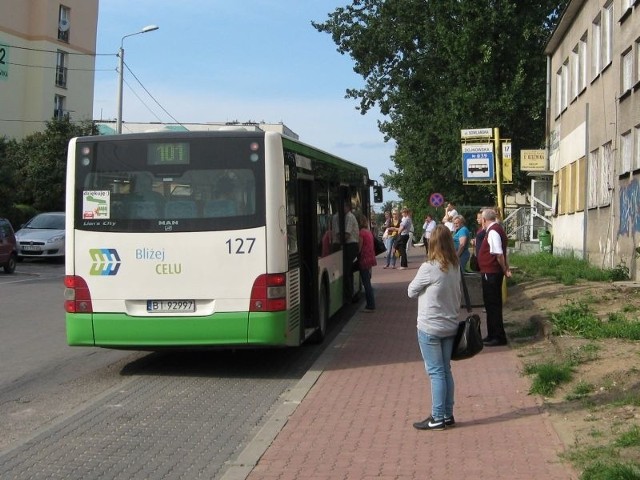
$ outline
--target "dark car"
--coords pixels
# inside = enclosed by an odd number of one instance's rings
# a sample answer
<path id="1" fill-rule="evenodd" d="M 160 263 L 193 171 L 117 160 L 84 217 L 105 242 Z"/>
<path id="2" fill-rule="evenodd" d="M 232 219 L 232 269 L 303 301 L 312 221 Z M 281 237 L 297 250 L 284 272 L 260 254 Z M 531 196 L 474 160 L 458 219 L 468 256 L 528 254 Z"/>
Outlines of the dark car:
<path id="1" fill-rule="evenodd" d="M 16 240 L 14 231 L 10 222 L 6 219 L 0 217 L 0 265 L 4 270 L 5 273 L 10 274 L 15 271 L 17 259 Z"/>

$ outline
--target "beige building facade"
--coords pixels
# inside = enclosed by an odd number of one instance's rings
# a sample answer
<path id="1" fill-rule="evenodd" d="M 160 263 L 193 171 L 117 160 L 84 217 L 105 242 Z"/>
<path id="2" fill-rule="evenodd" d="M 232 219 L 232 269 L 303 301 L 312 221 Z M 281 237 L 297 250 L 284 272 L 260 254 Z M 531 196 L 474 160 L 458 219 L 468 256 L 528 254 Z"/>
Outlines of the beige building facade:
<path id="1" fill-rule="evenodd" d="M 548 63 L 547 116 L 547 154 L 553 175 L 553 254 L 574 254 L 596 266 L 606 268 L 627 267 L 632 279 L 639 279 L 639 260 L 636 249 L 640 246 L 640 0 L 571 0 L 546 47 Z"/>
<path id="2" fill-rule="evenodd" d="M 44 130 L 46 121 L 67 116 L 73 121 L 92 120 L 95 58 L 98 12 L 98 0 L 66 0 L 62 2 L 51 0 L 1 0 L 0 8 L 0 136 L 19 139 L 29 134 Z"/>

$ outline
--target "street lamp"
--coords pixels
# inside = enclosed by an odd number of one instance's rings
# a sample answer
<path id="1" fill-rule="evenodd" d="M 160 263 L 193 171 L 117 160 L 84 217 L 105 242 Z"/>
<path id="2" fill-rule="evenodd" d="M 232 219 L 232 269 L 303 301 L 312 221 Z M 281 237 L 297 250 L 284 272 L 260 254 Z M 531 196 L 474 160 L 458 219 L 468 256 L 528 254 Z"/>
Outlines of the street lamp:
<path id="1" fill-rule="evenodd" d="M 149 25 L 144 27 L 140 31 L 125 35 L 121 39 L 121 45 L 118 53 L 119 61 L 119 66 L 118 70 L 119 74 L 118 81 L 118 104 L 116 126 L 117 134 L 122 134 L 122 116 L 123 94 L 123 80 L 124 54 L 123 43 L 125 38 L 159 29 L 159 27 L 155 25 Z"/>

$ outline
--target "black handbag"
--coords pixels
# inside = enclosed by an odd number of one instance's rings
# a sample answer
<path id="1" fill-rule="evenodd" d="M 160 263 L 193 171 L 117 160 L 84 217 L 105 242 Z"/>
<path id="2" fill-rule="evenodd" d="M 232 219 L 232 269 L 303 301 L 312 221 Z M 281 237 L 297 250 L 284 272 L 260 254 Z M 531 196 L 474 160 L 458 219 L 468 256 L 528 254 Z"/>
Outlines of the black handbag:
<path id="1" fill-rule="evenodd" d="M 454 343 L 451 360 L 461 360 L 471 358 L 483 350 L 483 343 L 481 329 L 481 320 L 478 314 L 471 314 L 464 320 L 459 322 L 458 329 Z M 463 291 L 468 312 L 472 311 L 470 299 L 463 272 L 461 278 Z"/>
<path id="2" fill-rule="evenodd" d="M 471 358 L 483 350 L 483 343 L 481 331 L 481 321 L 479 315 L 475 314 L 471 314 L 464 320 L 459 322 L 458 329 L 451 358 L 453 360 L 461 360 Z"/>

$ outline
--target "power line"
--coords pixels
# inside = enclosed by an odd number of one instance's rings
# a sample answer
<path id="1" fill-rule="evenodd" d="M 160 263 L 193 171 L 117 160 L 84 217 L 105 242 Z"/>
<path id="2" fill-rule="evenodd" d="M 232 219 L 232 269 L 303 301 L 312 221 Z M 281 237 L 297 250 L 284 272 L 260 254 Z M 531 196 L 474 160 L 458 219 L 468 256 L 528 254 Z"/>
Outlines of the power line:
<path id="1" fill-rule="evenodd" d="M 148 90 L 142 83 L 126 63 L 124 63 L 127 69 L 140 86 L 161 110 L 166 114 L 177 124 L 183 126 L 181 122 L 168 112 Z M 18 46 L 0 43 L 0 47 L 8 47 L 23 50 L 47 53 L 55 54 L 59 54 L 60 50 L 39 49 L 35 48 Z M 7 62 L 7 64 L 29 68 L 54 69 L 59 69 L 59 66 L 44 66 L 24 64 L 13 62 Z M 93 56 L 91 57 L 104 56 L 118 56 L 114 53 L 98 54 L 99 53 L 89 54 L 63 51 L 64 55 Z M 159 121 L 162 121 L 126 81 L 125 82 L 129 88 L 151 114 Z M 71 68 L 65 67 L 67 71 L 82 71 L 105 72 L 112 71 L 112 69 L 91 69 Z M 25 123 L 38 122 L 42 123 L 45 121 L 39 120 L 16 120 L 0 119 L 3 122 L 21 122 Z"/>
<path id="2" fill-rule="evenodd" d="M 11 65 L 19 66 L 27 68 L 53 69 L 58 69 L 62 67 L 57 66 L 47 66 L 35 65 L 23 64 L 12 62 L 6 62 L 6 64 Z M 106 71 L 111 71 L 114 69 L 91 69 L 75 68 L 63 67 L 68 71 L 91 71 L 95 72 Z"/>
<path id="3" fill-rule="evenodd" d="M 176 123 L 182 126 L 183 126 L 181 122 L 179 121 L 174 117 L 155 99 L 133 72 L 125 62 L 124 64 L 127 69 L 147 94 L 162 110 L 164 112 Z"/>
<path id="4" fill-rule="evenodd" d="M 0 43 L 0 47 L 8 47 L 23 50 L 39 52 L 50 53 L 55 54 L 59 53 L 59 50 L 37 49 L 38 48 L 24 47 Z M 87 53 L 69 52 L 65 51 L 65 53 L 69 55 L 88 56 L 117 56 L 117 53 Z"/>

